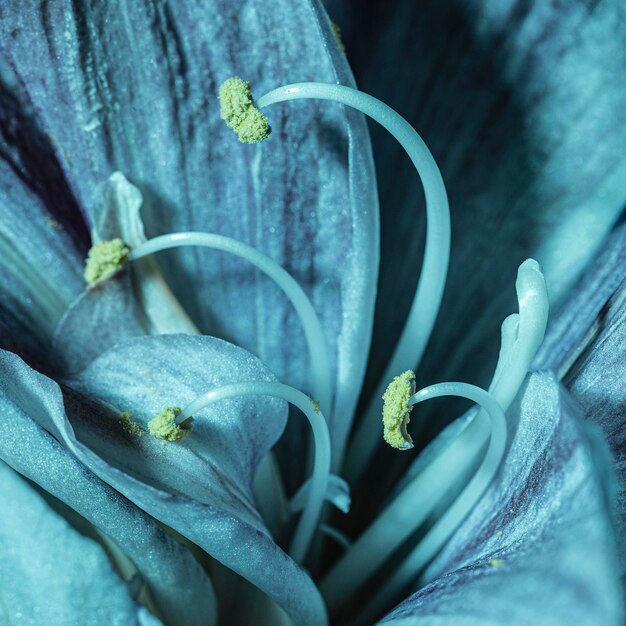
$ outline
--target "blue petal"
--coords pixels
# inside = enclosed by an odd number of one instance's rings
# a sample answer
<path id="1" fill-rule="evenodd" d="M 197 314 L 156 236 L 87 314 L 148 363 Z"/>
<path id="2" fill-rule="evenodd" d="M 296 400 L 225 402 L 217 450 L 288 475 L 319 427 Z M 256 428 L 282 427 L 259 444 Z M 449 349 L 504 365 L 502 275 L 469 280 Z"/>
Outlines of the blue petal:
<path id="1" fill-rule="evenodd" d="M 626 534 L 626 391 L 624 385 L 626 378 L 626 362 L 624 356 L 624 347 L 626 343 L 626 283 L 624 279 L 602 308 L 599 316 L 576 346 L 575 359 L 570 360 L 563 372 L 563 382 L 580 405 L 590 421 L 599 426 L 615 458 L 618 477 L 618 521 L 620 536 Z M 626 546 L 622 541 L 620 550 L 622 572 L 626 572 Z M 624 274 L 623 260 L 616 273 Z M 583 306 L 588 304 L 581 300 Z"/>
<path id="2" fill-rule="evenodd" d="M 316 102 L 277 107 L 269 113 L 275 134 L 261 147 L 241 146 L 219 118 L 216 96 L 219 83 L 236 73 L 253 82 L 255 95 L 288 82 L 307 80 L 353 83 L 347 64 L 340 53 L 326 17 L 317 0 L 296 3 L 286 0 L 269 4 L 261 0 L 199 3 L 186 0 L 162 6 L 147 2 L 109 2 L 99 5 L 57 3 L 5 12 L 0 33 L 4 51 L 22 81 L 43 123 L 66 153 L 65 169 L 82 205 L 92 210 L 97 187 L 115 171 L 121 171 L 144 193 L 144 220 L 149 236 L 175 230 L 210 231 L 228 235 L 255 246 L 286 267 L 304 285 L 322 319 L 331 352 L 333 377 L 360 387 L 370 335 L 378 256 L 377 202 L 367 128 L 362 117 L 337 106 Z M 171 254 L 164 270 L 181 302 L 202 331 L 234 341 L 266 361 L 281 380 L 308 391 L 308 358 L 304 337 L 291 306 L 272 284 L 244 263 L 221 254 L 193 250 Z M 344 423 L 332 430 L 338 443 L 346 436 L 357 392 L 350 393 L 337 412 Z"/>
<path id="3" fill-rule="evenodd" d="M 453 254 L 440 319 L 422 367 L 429 380 L 464 380 L 486 385 L 497 356 L 499 326 L 514 302 L 513 280 L 518 264 L 529 256 L 543 264 L 552 304 L 562 299 L 583 268 L 593 258 L 626 202 L 626 127 L 623 122 L 626 97 L 622 75 L 626 57 L 626 5 L 621 1 L 536 3 L 513 0 L 497 2 L 438 0 L 396 2 L 358 3 L 346 17 L 346 48 L 361 87 L 388 102 L 412 122 L 431 148 L 440 165 L 449 193 L 452 216 Z M 415 175 L 396 143 L 372 128 L 380 193 L 383 238 L 379 305 L 376 315 L 372 377 L 382 368 L 400 330 L 415 284 L 423 245 L 421 195 Z M 346 14 L 345 2 L 327 1 L 332 15 L 335 5 Z M 434 408 L 424 409 L 434 418 Z"/>
<path id="4" fill-rule="evenodd" d="M 52 139 L 39 127 L 33 111 L 16 78 L 0 59 L 0 187 L 2 194 L 0 205 L 0 306 L 5 324 L 13 336 L 12 344 L 32 360 L 45 363 L 53 329 L 67 306 L 83 288 L 82 260 L 88 237 L 84 222 L 56 159 Z"/>
<path id="5" fill-rule="evenodd" d="M 567 372 L 588 344 L 596 340 L 604 325 L 604 320 L 609 313 L 607 309 L 609 300 L 616 300 L 622 283 L 626 278 L 626 221 L 613 231 L 603 244 L 601 252 L 585 271 L 557 312 L 551 316 L 545 338 L 533 364 L 534 369 L 553 369 L 562 376 Z"/>
<path id="6" fill-rule="evenodd" d="M 70 375 L 80 371 L 109 348 L 128 339 L 148 334 L 149 330 L 149 322 L 135 297 L 130 275 L 125 268 L 122 273 L 83 292 L 68 308 L 55 329 L 52 344 L 52 359 L 57 370 L 64 375 Z"/>
<path id="7" fill-rule="evenodd" d="M 47 394 L 54 398 L 55 386 L 39 377 L 41 397 L 28 386 L 34 374 L 23 366 L 15 355 L 2 352 L 4 376 L 0 382 L 2 414 L 6 425 L 0 431 L 0 458 L 17 471 L 72 508 L 109 537 L 132 561 L 147 584 L 151 594 L 168 624 L 197 625 L 210 623 L 215 615 L 215 601 L 210 582 L 189 551 L 171 538 L 146 514 L 93 474 L 53 437 L 28 416 L 46 410 L 45 398 Z"/>
<path id="8" fill-rule="evenodd" d="M 125 586 L 113 571 L 106 556 L 99 546 L 72 529 L 65 520 L 54 512 L 30 485 L 0 461 L 0 500 L 11 503 L 11 507 L 4 507 L 0 520 L 0 549 L 2 556 L 0 567 L 0 617 L 5 624 L 23 624 L 27 626 L 81 624 L 88 626 L 128 626 L 142 624 L 137 607 L 132 601 Z"/>
<path id="9" fill-rule="evenodd" d="M 492 484 L 470 515 L 426 572 L 425 578 L 432 581 L 402 603 L 381 622 L 407 625 L 416 623 L 474 625 L 492 623 L 560 625 L 564 623 L 617 625 L 623 623 L 623 603 L 605 475 L 610 460 L 596 433 L 581 420 L 579 410 L 551 373 L 532 374 L 516 406 L 509 413 L 512 438 L 506 460 Z"/>
<path id="10" fill-rule="evenodd" d="M 182 444 L 166 444 L 147 435 L 135 438 L 125 431 L 118 418 L 119 412 L 130 411 L 138 422 L 144 423 L 165 406 L 183 405 L 213 387 L 229 382 L 275 379 L 258 360 L 239 348 L 213 338 L 176 335 L 144 338 L 131 341 L 107 352 L 71 383 L 74 389 L 66 391 L 65 402 L 55 384 L 12 360 L 9 376 L 29 382 L 38 402 L 44 405 L 32 416 L 65 445 L 96 474 L 151 515 L 173 528 L 270 595 L 298 622 L 316 624 L 324 620 L 324 608 L 318 593 L 308 576 L 274 543 L 256 509 L 251 492 L 251 482 L 256 466 L 281 434 L 286 421 L 286 406 L 281 402 L 265 398 L 227 401 L 196 414 L 193 431 Z"/>

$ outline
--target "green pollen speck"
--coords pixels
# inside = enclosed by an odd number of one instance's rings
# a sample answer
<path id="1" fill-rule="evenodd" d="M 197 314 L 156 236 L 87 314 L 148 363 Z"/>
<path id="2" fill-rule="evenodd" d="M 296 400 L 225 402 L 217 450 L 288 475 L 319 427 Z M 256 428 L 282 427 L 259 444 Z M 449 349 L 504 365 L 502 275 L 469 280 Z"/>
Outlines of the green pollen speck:
<path id="1" fill-rule="evenodd" d="M 332 30 L 339 48 L 345 55 L 346 51 L 345 46 L 342 39 L 341 30 L 339 26 L 335 22 L 331 21 L 330 23 L 332 28 Z"/>
<path id="2" fill-rule="evenodd" d="M 219 89 L 220 115 L 227 125 L 237 133 L 240 142 L 250 144 L 265 140 L 271 132 L 267 117 L 256 108 L 252 97 L 250 84 L 239 77 L 232 77 L 224 82 Z"/>
<path id="3" fill-rule="evenodd" d="M 383 415 L 384 439 L 388 444 L 397 449 L 404 450 L 410 449 L 414 446 L 411 437 L 407 431 L 407 426 L 410 420 L 409 415 L 413 407 L 409 403 L 410 396 L 415 392 L 415 374 L 409 370 L 392 379 L 384 395 Z"/>
<path id="4" fill-rule="evenodd" d="M 493 558 L 488 561 L 489 565 L 493 568 L 498 569 L 504 566 L 504 561 L 503 561 L 499 559 Z"/>
<path id="5" fill-rule="evenodd" d="M 143 436 L 144 431 L 140 424 L 136 421 L 131 418 L 132 414 L 128 412 L 121 412 L 118 417 L 123 428 L 128 434 L 139 437 Z"/>
<path id="6" fill-rule="evenodd" d="M 120 239 L 116 238 L 111 240 L 98 242 L 92 246 L 88 253 L 84 273 L 84 277 L 87 283 L 92 286 L 109 278 L 123 266 L 129 258 L 130 252 L 129 246 Z"/>
<path id="7" fill-rule="evenodd" d="M 155 416 L 148 424 L 149 433 L 153 436 L 171 442 L 175 442 L 182 441 L 190 432 L 192 426 L 180 426 L 175 423 L 175 420 L 181 412 L 181 407 L 165 407 L 162 411 Z"/>

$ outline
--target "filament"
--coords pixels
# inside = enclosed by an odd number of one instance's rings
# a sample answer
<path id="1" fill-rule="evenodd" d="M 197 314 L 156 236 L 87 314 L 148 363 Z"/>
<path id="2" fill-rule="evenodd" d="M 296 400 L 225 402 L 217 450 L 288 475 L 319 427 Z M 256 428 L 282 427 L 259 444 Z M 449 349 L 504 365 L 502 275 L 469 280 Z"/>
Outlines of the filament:
<path id="1" fill-rule="evenodd" d="M 342 85 L 318 83 L 297 83 L 274 89 L 257 100 L 257 107 L 262 108 L 275 103 L 298 99 L 318 99 L 334 101 L 351 107 L 369 116 L 388 130 L 404 148 L 420 175 L 426 201 L 427 227 L 424 258 L 417 288 L 403 331 L 385 371 L 353 438 L 346 460 L 346 477 L 349 482 L 354 482 L 359 478 L 379 443 L 376 427 L 380 415 L 381 397 L 389 380 L 398 372 L 417 368 L 433 328 L 440 306 L 447 274 L 450 246 L 450 223 L 448 199 L 440 172 L 427 146 L 412 126 L 393 109 L 372 96 Z M 337 392 L 339 406 L 342 389 Z"/>
<path id="2" fill-rule="evenodd" d="M 280 383 L 260 382 L 244 382 L 226 385 L 210 391 L 198 397 L 182 410 L 176 421 L 179 426 L 210 404 L 226 399 L 244 396 L 269 396 L 283 399 L 300 409 L 306 416 L 312 429 L 314 446 L 314 455 L 313 468 L 307 500 L 295 531 L 288 553 L 298 562 L 302 562 L 306 555 L 318 523 L 326 496 L 330 473 L 330 464 L 331 460 L 329 431 L 324 417 L 310 397 L 292 387 Z"/>
<path id="3" fill-rule="evenodd" d="M 312 374 L 312 392 L 319 401 L 324 414 L 330 414 L 331 406 L 331 394 L 330 361 L 325 337 L 318 317 L 309 299 L 295 279 L 283 268 L 274 261 L 254 248 L 234 239 L 216 234 L 196 232 L 182 232 L 158 236 L 143 243 L 132 250 L 129 259 L 136 260 L 162 250 L 187 246 L 196 246 L 205 247 L 226 252 L 247 260 L 276 282 L 293 305 L 301 321 L 308 347 Z"/>
<path id="4" fill-rule="evenodd" d="M 481 464 L 469 482 L 451 505 L 403 560 L 381 587 L 363 610 L 363 615 L 375 615 L 386 608 L 394 599 L 397 594 L 403 591 L 406 587 L 441 549 L 476 504 L 491 482 L 501 463 L 507 440 L 507 423 L 503 410 L 488 392 L 478 387 L 464 383 L 442 383 L 425 388 L 415 394 L 410 401 L 414 405 L 429 399 L 445 396 L 456 396 L 466 398 L 479 404 L 489 416 L 491 429 L 488 449 Z"/>
<path id="5" fill-rule="evenodd" d="M 491 431 L 487 404 L 452 443 L 404 487 L 331 570 L 322 582 L 321 589 L 330 609 L 339 606 L 378 569 L 427 518 L 442 498 L 447 487 L 454 483 L 472 467 L 477 456 L 488 442 Z M 538 263 L 530 258 L 520 265 L 516 286 L 519 305 L 519 316 L 511 316 L 503 323 L 502 348 L 490 394 L 502 411 L 506 411 L 517 394 L 531 365 L 532 360 L 544 336 L 549 308 L 545 282 Z"/>

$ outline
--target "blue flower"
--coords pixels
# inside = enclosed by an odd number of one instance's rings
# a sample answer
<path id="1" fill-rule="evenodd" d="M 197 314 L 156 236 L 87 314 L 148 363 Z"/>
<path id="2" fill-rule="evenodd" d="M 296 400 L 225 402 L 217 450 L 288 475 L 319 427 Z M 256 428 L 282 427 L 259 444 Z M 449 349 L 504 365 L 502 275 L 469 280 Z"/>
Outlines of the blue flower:
<path id="1" fill-rule="evenodd" d="M 280 85 L 316 81 L 309 94 L 333 93 L 355 103 L 354 80 L 337 36 L 319 2 L 185 2 L 16 5 L 0 9 L 0 407 L 0 490 L 9 506 L 0 523 L 0 615 L 9 624 L 87 624 L 374 623 L 622 623 L 622 560 L 614 537 L 612 450 L 622 475 L 623 226 L 617 223 L 624 204 L 623 90 L 611 80 L 623 61 L 624 10 L 615 1 L 563 9 L 447 3 L 403 4 L 392 15 L 369 6 L 345 18 L 348 54 L 363 86 L 403 111 L 425 136 L 441 164 L 452 204 L 453 240 L 449 282 L 436 329 L 405 397 L 403 429 L 412 405 L 443 393 L 470 398 L 483 406 L 452 422 L 457 404 L 414 407 L 409 428 L 419 455 L 379 447 L 379 401 L 370 398 L 401 331 L 418 276 L 422 223 L 416 175 L 375 130 L 376 172 L 365 119 L 351 108 L 317 100 L 266 107 L 273 135 L 259 146 L 241 145 L 218 117 L 217 87 L 233 74 L 250 80 L 261 107 L 283 98 Z M 430 230 L 422 280 L 431 289 L 393 360 L 413 368 L 428 340 L 447 266 L 445 222 L 433 225 L 433 203 L 445 210 L 445 194 L 426 150 L 408 129 L 398 133 L 423 175 Z M 91 244 L 118 238 L 123 268 L 86 287 L 82 269 Z M 555 314 L 530 376 L 526 376 L 546 326 L 543 274 L 530 255 L 542 262 Z M 391 33 L 365 51 L 353 28 L 366 32 L 368 18 Z M 496 367 L 489 393 L 470 385 L 435 385 L 414 394 L 413 386 L 454 378 L 486 386 Z M 169 442 L 152 437 L 156 414 L 166 421 Z M 381 193 L 382 257 L 378 299 L 379 219 L 376 176 Z"/>

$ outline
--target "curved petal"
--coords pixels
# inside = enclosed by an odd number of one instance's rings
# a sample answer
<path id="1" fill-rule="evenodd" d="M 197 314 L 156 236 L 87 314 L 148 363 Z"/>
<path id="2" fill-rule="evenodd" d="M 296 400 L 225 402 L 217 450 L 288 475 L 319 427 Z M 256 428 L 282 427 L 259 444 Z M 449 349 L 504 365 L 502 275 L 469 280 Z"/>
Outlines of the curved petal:
<path id="1" fill-rule="evenodd" d="M 364 118 L 336 106 L 315 102 L 272 110 L 273 137 L 263 146 L 241 146 L 219 118 L 216 96 L 219 83 L 236 73 L 253 82 L 255 93 L 298 80 L 353 82 L 318 0 L 266 2 L 255 0 L 193 2 L 189 0 L 161 5 L 146 0 L 139 2 L 50 3 L 42 7 L 6 9 L 0 22 L 2 49 L 26 88 L 38 114 L 64 151 L 73 155 L 63 165 L 82 206 L 92 212 L 97 186 L 118 169 L 140 188 L 144 196 L 143 216 L 149 236 L 175 230 L 210 231 L 234 237 L 260 249 L 286 268 L 306 288 L 323 322 L 332 356 L 331 371 L 336 382 L 350 389 L 337 408 L 345 424 L 334 430 L 337 440 L 345 438 L 363 372 L 371 328 L 378 255 L 378 219 L 372 160 Z M 226 255 L 190 250 L 170 254 L 163 268 L 177 296 L 201 330 L 234 341 L 264 359 L 283 382 L 308 390 L 308 358 L 303 334 L 290 304 L 271 283 L 247 265 Z"/>
<path id="2" fill-rule="evenodd" d="M 65 181 L 55 155 L 52 140 L 39 125 L 30 103 L 21 90 L 17 79 L 0 60 L 0 305 L 5 323 L 14 335 L 13 345 L 32 360 L 45 363 L 53 329 L 69 303 L 83 289 L 82 258 L 89 238 L 80 212 Z"/>
<path id="3" fill-rule="evenodd" d="M 140 338 L 108 351 L 72 382 L 63 399 L 59 388 L 51 381 L 30 370 L 13 355 L 5 352 L 3 365 L 7 380 L 20 380 L 19 391 L 7 384 L 6 395 L 21 405 L 27 404 L 28 413 L 66 446 L 97 475 L 152 516 L 170 526 L 270 595 L 299 623 L 323 624 L 325 611 L 320 597 L 311 580 L 273 541 L 255 508 L 250 485 L 256 466 L 283 431 L 287 412 L 283 402 L 265 398 L 227 401 L 211 406 L 196 415 L 192 432 L 183 443 L 170 444 L 128 433 L 119 418 L 120 411 L 130 411 L 138 423 L 144 423 L 167 405 L 184 404 L 214 386 L 242 380 L 271 380 L 275 379 L 259 361 L 241 349 L 214 338 L 176 335 Z"/>
<path id="4" fill-rule="evenodd" d="M 127 555 L 138 569 L 158 607 L 168 624 L 203 625 L 214 621 L 216 611 L 214 594 L 210 582 L 189 551 L 161 529 L 153 519 L 93 474 L 54 438 L 28 415 L 38 411 L 39 403 L 32 403 L 23 387 L 24 383 L 19 377 L 18 357 L 4 353 L 7 370 L 0 383 L 2 392 L 0 409 L 4 423 L 12 426 L 0 429 L 0 459 L 17 471 L 66 504 L 97 527 Z M 33 375 L 26 369 L 28 378 Z"/>
<path id="5" fill-rule="evenodd" d="M 626 60 L 626 7 L 621 0 L 532 3 L 516 0 L 486 3 L 479 0 L 427 0 L 420 2 L 373 2 L 354 6 L 349 16 L 344 3 L 328 0 L 329 11 L 344 12 L 347 53 L 361 87 L 399 110 L 422 134 L 440 164 L 449 194 L 452 217 L 453 247 L 449 275 L 439 320 L 421 368 L 428 380 L 461 380 L 486 385 L 496 358 L 500 323 L 509 312 L 515 269 L 525 257 L 535 258 L 543 265 L 552 305 L 562 299 L 586 264 L 593 258 L 626 202 L 626 127 L 623 123 L 626 92 L 622 69 Z M 410 302 L 422 252 L 421 192 L 408 159 L 403 159 L 396 144 L 372 128 L 380 193 L 383 238 L 379 306 L 377 310 L 371 369 L 372 380 L 378 375 L 393 347 Z M 425 419 L 439 430 L 440 422 L 433 407 L 424 410 Z M 468 331 L 467 319 L 475 320 Z"/>
<path id="6" fill-rule="evenodd" d="M 605 475 L 610 459 L 596 432 L 592 432 L 582 421 L 577 408 L 551 373 L 533 374 L 508 418 L 514 418 L 511 424 L 511 441 L 506 459 L 492 485 L 426 573 L 425 578 L 432 581 L 398 606 L 381 623 L 410 625 L 415 623 L 476 625 L 501 623 L 584 624 L 622 624 L 624 615 L 621 590 Z"/>
<path id="7" fill-rule="evenodd" d="M 623 281 L 626 279 L 626 222 L 623 222 L 607 237 L 597 258 L 587 268 L 579 280 L 574 286 L 555 315 L 551 316 L 544 341 L 533 364 L 534 369 L 553 369 L 562 377 L 571 367 L 581 354 L 585 347 L 597 339 L 602 330 L 604 320 L 614 312 L 613 308 L 609 309 L 609 302 L 618 300 Z"/>
<path id="8" fill-rule="evenodd" d="M 120 274 L 85 291 L 72 302 L 59 322 L 53 335 L 52 348 L 53 359 L 57 370 L 68 376 L 81 371 L 100 355 L 113 346 L 131 338 L 146 335 L 149 331 L 149 324 L 143 311 L 133 296 L 132 279 L 125 268 Z"/>
<path id="9" fill-rule="evenodd" d="M 12 470 L 0 461 L 0 500 L 12 502 L 12 507 L 4 507 L 0 520 L 0 549 L 2 553 L 0 568 L 0 617 L 5 624 L 19 623 L 29 626 L 43 624 L 56 625 L 71 624 L 124 626 L 139 625 L 143 623 L 137 607 L 132 601 L 125 586 L 113 571 L 105 554 L 96 543 L 80 535 L 49 507 L 40 495 Z"/>
<path id="10" fill-rule="evenodd" d="M 576 347 L 577 351 L 576 358 L 571 360 L 568 368 L 564 373 L 563 382 L 585 413 L 589 421 L 599 426 L 615 458 L 615 465 L 618 477 L 618 526 L 621 537 L 626 531 L 626 391 L 624 387 L 626 376 L 626 365 L 624 357 L 624 347 L 626 343 L 626 277 L 605 304 L 598 318 L 594 320 L 589 332 Z M 623 542 L 619 545 L 622 571 L 626 573 L 626 546 Z M 624 275 L 623 265 L 616 270 L 618 274 Z"/>

